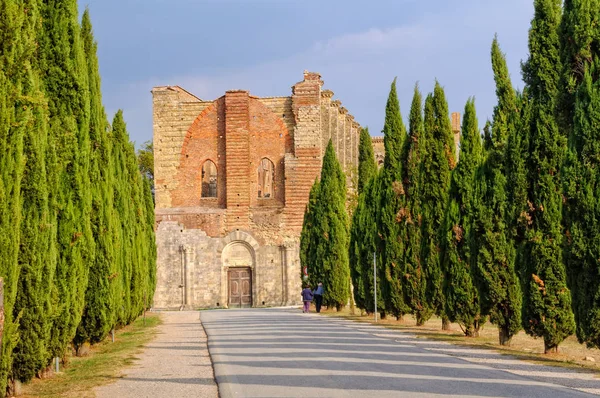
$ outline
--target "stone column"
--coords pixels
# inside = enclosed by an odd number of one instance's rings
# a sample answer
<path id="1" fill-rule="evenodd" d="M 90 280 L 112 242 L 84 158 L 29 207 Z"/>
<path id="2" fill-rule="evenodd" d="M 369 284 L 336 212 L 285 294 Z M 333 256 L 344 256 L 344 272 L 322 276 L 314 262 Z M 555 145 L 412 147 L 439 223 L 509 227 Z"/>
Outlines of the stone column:
<path id="1" fill-rule="evenodd" d="M 355 165 L 356 173 L 358 172 L 359 156 L 359 148 L 360 140 L 361 128 L 360 124 L 355 121 L 353 124 L 354 132 L 353 153 L 353 164 Z"/>
<path id="2" fill-rule="evenodd" d="M 346 132 L 347 118 L 348 110 L 344 107 L 340 107 L 339 110 L 338 120 L 339 118 L 338 127 L 338 145 L 337 156 L 344 171 L 346 171 L 346 155 L 345 157 L 346 149 Z"/>
<path id="3" fill-rule="evenodd" d="M 461 123 L 460 119 L 461 119 L 460 113 L 456 112 L 455 112 L 451 114 L 452 124 L 452 130 L 454 139 L 455 151 L 455 156 L 456 162 L 457 164 L 459 159 L 460 145 L 460 141 Z"/>
<path id="4" fill-rule="evenodd" d="M 330 129 L 331 138 L 334 149 L 337 154 L 339 145 L 338 138 L 338 122 L 339 108 L 341 105 L 341 100 L 335 100 L 331 102 L 330 113 L 330 120 L 331 124 Z"/>
<path id="5" fill-rule="evenodd" d="M 323 157 L 326 148 L 330 139 L 332 139 L 331 122 L 331 99 L 334 94 L 331 90 L 323 90 L 321 93 L 321 130 L 322 132 L 321 157 Z"/>
<path id="6" fill-rule="evenodd" d="M 282 246 L 284 257 L 284 269 L 286 285 L 285 288 L 285 305 L 294 305 L 298 303 L 301 290 L 300 270 L 296 268 L 294 262 L 295 250 L 299 245 L 299 243 L 295 241 L 285 241 Z"/>
<path id="7" fill-rule="evenodd" d="M 352 159 L 352 126 L 354 122 L 354 116 L 348 113 L 346 116 L 345 132 L 344 137 L 345 135 L 345 149 L 344 156 L 346 167 L 345 171 L 350 177 L 350 171 L 353 164 Z"/>
<path id="8" fill-rule="evenodd" d="M 248 228 L 249 224 L 250 189 L 249 146 L 249 92 L 241 90 L 226 91 L 225 98 L 225 111 L 226 185 L 227 227 L 230 230 L 234 228 Z"/>

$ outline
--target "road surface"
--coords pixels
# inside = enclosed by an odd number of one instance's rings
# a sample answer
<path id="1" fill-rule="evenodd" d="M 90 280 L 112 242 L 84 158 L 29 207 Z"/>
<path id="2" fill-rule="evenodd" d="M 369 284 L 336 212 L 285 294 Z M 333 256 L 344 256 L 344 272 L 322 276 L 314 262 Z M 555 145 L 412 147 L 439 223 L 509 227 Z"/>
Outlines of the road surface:
<path id="1" fill-rule="evenodd" d="M 596 381 L 593 375 L 576 373 L 564 369 L 530 364 L 496 354 L 492 351 L 472 349 L 417 338 L 410 334 L 313 314 L 304 314 L 298 309 L 232 309 L 201 312 L 202 323 L 208 336 L 208 345 L 221 398 L 238 397 L 472 397 L 594 397 L 589 392 L 600 387 L 600 381 Z"/>

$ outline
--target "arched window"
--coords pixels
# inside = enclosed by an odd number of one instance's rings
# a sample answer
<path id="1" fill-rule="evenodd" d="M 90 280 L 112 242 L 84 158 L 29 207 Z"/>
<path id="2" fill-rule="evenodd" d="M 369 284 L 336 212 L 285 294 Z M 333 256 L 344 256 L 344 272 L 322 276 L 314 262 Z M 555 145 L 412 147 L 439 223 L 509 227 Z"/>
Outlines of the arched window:
<path id="1" fill-rule="evenodd" d="M 274 198 L 273 191 L 274 169 L 274 165 L 268 158 L 263 158 L 260 163 L 258 169 L 258 198 Z"/>
<path id="2" fill-rule="evenodd" d="M 206 160 L 202 167 L 202 197 L 210 197 L 217 198 L 217 169 L 215 163 L 210 160 Z"/>

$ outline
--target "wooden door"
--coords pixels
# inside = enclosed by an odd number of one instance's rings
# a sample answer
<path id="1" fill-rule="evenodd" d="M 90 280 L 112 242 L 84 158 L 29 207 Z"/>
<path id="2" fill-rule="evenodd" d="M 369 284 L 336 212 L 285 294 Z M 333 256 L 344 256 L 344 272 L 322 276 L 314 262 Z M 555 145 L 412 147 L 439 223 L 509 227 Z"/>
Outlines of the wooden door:
<path id="1" fill-rule="evenodd" d="M 229 304 L 228 304 L 229 308 L 233 308 L 252 307 L 251 268 L 231 268 L 228 272 Z"/>

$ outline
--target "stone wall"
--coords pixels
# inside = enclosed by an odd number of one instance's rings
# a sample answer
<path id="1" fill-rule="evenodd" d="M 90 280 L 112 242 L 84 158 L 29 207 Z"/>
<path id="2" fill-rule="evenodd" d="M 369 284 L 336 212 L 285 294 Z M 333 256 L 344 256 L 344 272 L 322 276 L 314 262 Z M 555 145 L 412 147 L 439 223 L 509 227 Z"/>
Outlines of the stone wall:
<path id="1" fill-rule="evenodd" d="M 385 151 L 383 137 L 372 137 L 372 142 L 374 153 L 376 163 L 379 169 L 380 168 L 384 165 L 383 164 L 385 155 Z"/>
<path id="2" fill-rule="evenodd" d="M 291 242 L 281 245 L 261 245 L 249 232 L 235 231 L 222 238 L 210 238 L 204 231 L 197 229 L 187 229 L 177 221 L 164 221 L 159 224 L 156 233 L 158 254 L 157 265 L 157 288 L 153 307 L 160 309 L 187 309 L 227 307 L 227 272 L 229 268 L 242 266 L 251 268 L 253 306 L 266 306 L 295 305 L 300 303 L 298 247 L 297 242 Z"/>

